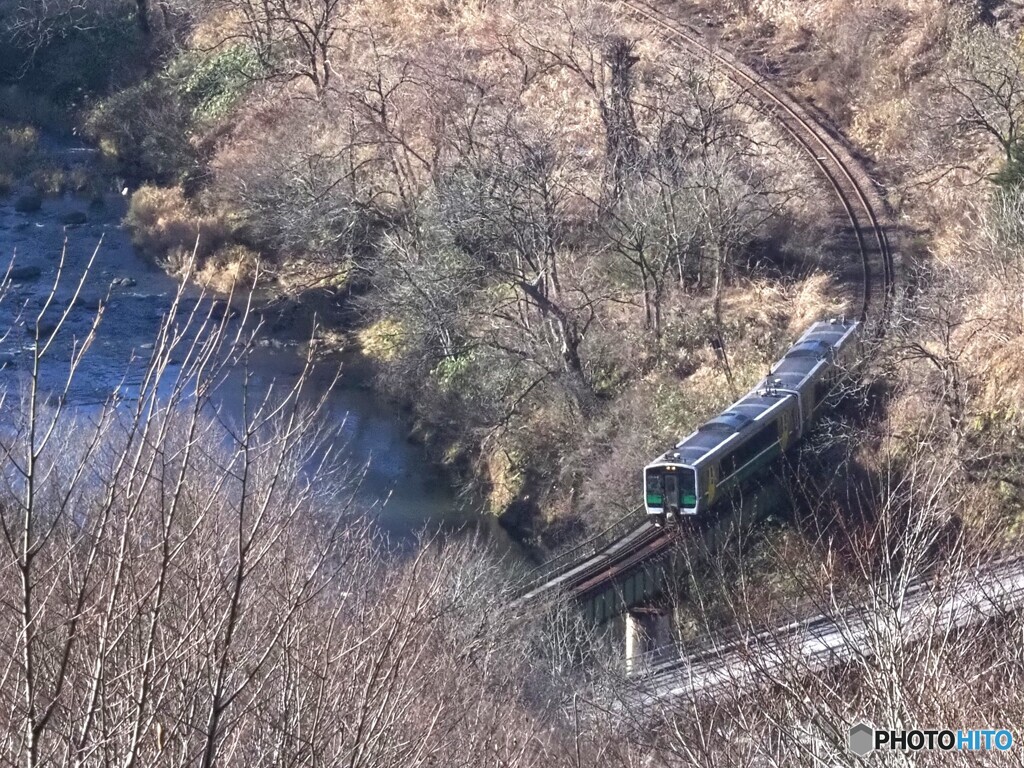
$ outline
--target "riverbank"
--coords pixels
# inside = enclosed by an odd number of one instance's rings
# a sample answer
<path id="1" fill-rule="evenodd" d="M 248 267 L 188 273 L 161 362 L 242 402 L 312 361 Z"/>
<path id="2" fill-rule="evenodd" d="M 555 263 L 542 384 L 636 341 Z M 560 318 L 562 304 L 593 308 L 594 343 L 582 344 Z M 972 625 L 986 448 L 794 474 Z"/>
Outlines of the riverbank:
<path id="1" fill-rule="evenodd" d="M 19 327 L 45 304 L 60 272 L 51 307 L 61 310 L 70 304 L 79 279 L 88 268 L 89 275 L 43 371 L 44 386 L 58 392 L 69 367 L 76 341 L 86 337 L 98 307 L 104 307 L 96 341 L 77 372 L 73 389 L 66 395 L 70 405 L 85 406 L 105 401 L 115 389 L 129 394 L 179 282 L 137 252 L 123 223 L 129 197 L 111 189 L 86 195 L 69 192 L 39 197 L 39 205 L 23 211 L 18 202 L 34 192 L 29 179 L 15 180 L 8 194 L 0 198 L 0 244 L 13 263 L 10 287 L 0 307 L 0 324 L 15 329 L 0 342 L 0 384 L 10 391 L 22 385 L 31 351 Z M 422 529 L 484 528 L 492 541 L 505 548 L 490 516 L 478 515 L 479 504 L 461 494 L 414 436 L 409 416 L 372 392 L 369 369 L 359 355 L 321 334 L 322 352 L 308 383 L 310 401 L 326 394 L 323 418 L 337 433 L 336 451 L 361 474 L 359 501 L 391 536 L 407 537 Z M 286 386 L 300 374 L 314 314 L 304 315 L 310 305 L 293 304 L 291 311 L 257 293 L 255 313 L 263 328 L 250 362 L 250 387 Z M 96 152 L 87 146 L 47 136 L 38 151 L 47 153 L 49 164 L 65 173 L 86 176 L 99 186 L 100 171 L 93 167 Z M 228 377 L 218 398 L 227 413 L 239 408 L 240 383 Z M 199 301 L 204 293 L 198 285 L 186 287 L 187 301 Z M 344 372 L 336 385 L 328 391 L 338 367 Z"/>
<path id="2" fill-rule="evenodd" d="M 342 363 L 351 382 L 382 400 L 406 421 L 409 440 L 423 450 L 433 469 L 474 506 L 487 509 L 487 515 L 524 546 L 545 548 L 543 538 L 550 532 L 538 507 L 512 495 L 495 504 L 492 476 L 481 470 L 479 448 L 466 443 L 466 431 L 427 412 L 415 396 L 422 391 L 388 375 L 393 356 L 387 324 L 367 324 L 362 304 L 369 289 L 350 261 L 339 265 L 298 257 L 259 253 L 249 231 L 233 222 L 229 215 L 201 211 L 178 190 L 144 186 L 132 192 L 123 221 L 139 253 L 153 265 L 178 278 L 185 275 L 222 301 L 231 301 L 239 314 L 247 307 L 266 332 L 259 342 L 267 350 L 291 349 L 301 357 L 312 340 L 321 359 Z M 558 546 L 562 537 L 557 535 L 547 543 Z"/>

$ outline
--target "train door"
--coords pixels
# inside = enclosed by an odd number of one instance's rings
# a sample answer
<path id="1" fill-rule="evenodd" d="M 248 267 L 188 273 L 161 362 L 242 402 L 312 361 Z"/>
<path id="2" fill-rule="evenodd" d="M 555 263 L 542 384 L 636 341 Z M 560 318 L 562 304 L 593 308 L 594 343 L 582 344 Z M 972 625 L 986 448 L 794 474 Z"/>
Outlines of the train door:
<path id="1" fill-rule="evenodd" d="M 678 515 L 680 510 L 680 500 L 678 482 L 678 478 L 675 472 L 666 472 L 664 475 L 664 486 L 665 490 L 664 507 L 665 513 Z"/>
<path id="2" fill-rule="evenodd" d="M 792 410 L 784 410 L 777 422 L 778 426 L 779 443 L 781 450 L 785 451 L 789 444 L 791 439 L 791 434 L 793 427 Z"/>
<path id="3" fill-rule="evenodd" d="M 704 474 L 703 479 L 705 490 L 703 494 L 709 507 L 714 501 L 716 494 L 719 475 L 717 464 L 711 463 L 704 470 Z"/>

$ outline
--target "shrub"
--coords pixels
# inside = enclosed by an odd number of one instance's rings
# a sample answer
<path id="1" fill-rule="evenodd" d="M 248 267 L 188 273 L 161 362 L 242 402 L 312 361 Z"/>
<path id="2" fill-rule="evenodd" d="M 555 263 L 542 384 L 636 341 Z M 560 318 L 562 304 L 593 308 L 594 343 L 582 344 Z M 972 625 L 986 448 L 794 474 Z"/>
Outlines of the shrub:
<path id="1" fill-rule="evenodd" d="M 456 392 L 465 387 L 465 379 L 467 375 L 471 375 L 471 368 L 473 361 L 473 351 L 450 357 L 443 358 L 434 368 L 431 373 L 441 391 L 446 393 Z"/>
<path id="2" fill-rule="evenodd" d="M 381 362 L 390 362 L 395 360 L 403 351 L 406 345 L 406 333 L 400 321 L 390 318 L 384 318 L 359 331 L 358 337 L 359 342 L 362 353 L 369 358 Z"/>
<path id="3" fill-rule="evenodd" d="M 198 155 L 190 140 L 192 128 L 189 114 L 168 82 L 160 77 L 150 79 L 119 92 L 102 101 L 91 111 L 86 120 L 86 131 L 100 147 L 105 157 L 116 164 L 123 173 L 131 178 L 148 180 L 163 184 L 173 184 L 182 181 L 198 164 Z"/>
<path id="4" fill-rule="evenodd" d="M 998 171 L 992 176 L 993 182 L 1005 190 L 1019 189 L 1024 183 L 1024 146 L 1019 142 L 1012 146 L 1009 152 L 1009 157 Z"/>
<path id="5" fill-rule="evenodd" d="M 217 292 L 227 293 L 236 288 L 254 288 L 257 273 L 256 268 L 260 258 L 258 253 L 240 244 L 229 244 L 218 249 L 207 258 L 197 273 L 197 282 Z"/>
<path id="6" fill-rule="evenodd" d="M 101 186 L 100 180 L 93 175 L 83 166 L 74 166 L 65 174 L 65 185 L 67 189 L 76 193 L 87 194 L 91 194 L 97 187 Z"/>
<path id="7" fill-rule="evenodd" d="M 38 140 L 38 132 L 33 128 L 26 126 L 11 126 L 9 127 L 0 127 L 0 172 L 15 177 L 25 174 L 31 166 L 35 159 Z"/>
<path id="8" fill-rule="evenodd" d="M 251 83 L 259 76 L 259 62 L 252 50 L 246 45 L 236 45 L 209 56 L 190 54 L 179 57 L 169 69 L 169 76 L 178 81 L 177 89 L 183 100 L 190 106 L 192 119 L 197 123 L 213 122 L 225 118 L 245 94 Z"/>
<path id="9" fill-rule="evenodd" d="M 125 222 L 131 232 L 134 244 L 147 256 L 155 261 L 166 263 L 174 251 L 182 251 L 190 255 L 195 248 L 197 258 L 203 260 L 225 244 L 229 237 L 231 228 L 223 216 L 202 214 L 197 212 L 185 197 L 180 187 L 164 188 L 144 185 L 133 194 Z"/>
<path id="10" fill-rule="evenodd" d="M 65 191 L 67 184 L 67 180 L 64 171 L 58 167 L 49 166 L 34 170 L 30 175 L 30 183 L 37 192 L 44 196 L 58 196 Z"/>
<path id="11" fill-rule="evenodd" d="M 114 160 L 127 175 L 166 184 L 187 181 L 201 165 L 200 147 L 203 143 L 204 125 L 222 120 L 242 97 L 257 74 L 256 58 L 247 47 L 239 45 L 211 55 L 191 53 L 180 56 L 162 72 L 106 98 L 93 109 L 87 119 L 88 130 L 109 159 Z"/>

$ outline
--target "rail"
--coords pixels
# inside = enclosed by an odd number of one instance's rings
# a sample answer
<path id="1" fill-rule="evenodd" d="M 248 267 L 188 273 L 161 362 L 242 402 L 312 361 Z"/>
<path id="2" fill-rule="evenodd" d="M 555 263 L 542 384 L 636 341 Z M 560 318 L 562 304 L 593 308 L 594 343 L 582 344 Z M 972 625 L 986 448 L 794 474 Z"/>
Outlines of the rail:
<path id="1" fill-rule="evenodd" d="M 767 677 L 778 679 L 780 671 L 814 672 L 857 657 L 868 658 L 873 654 L 873 639 L 868 627 L 878 622 L 898 622 L 904 642 L 920 639 L 934 633 L 946 633 L 1024 608 L 1024 560 L 1016 555 L 980 567 L 971 577 L 960 578 L 942 587 L 936 579 L 925 577 L 915 579 L 901 597 L 902 615 L 880 613 L 873 603 L 860 603 L 838 614 L 829 613 L 810 616 L 773 629 L 747 634 L 726 643 L 717 642 L 667 661 L 648 656 L 644 675 L 634 675 L 637 686 L 612 697 L 612 708 L 628 707 L 636 713 L 651 711 L 651 704 L 714 693 L 719 700 L 723 690 L 738 694 Z"/>
<path id="2" fill-rule="evenodd" d="M 566 565 L 576 565 L 586 561 L 638 529 L 645 523 L 646 513 L 643 512 L 643 507 L 635 507 L 606 528 L 576 546 L 559 553 L 526 573 L 524 577 L 525 585 L 521 591 L 526 593 L 547 582 L 555 575 L 568 569 Z"/>
<path id="3" fill-rule="evenodd" d="M 865 239 L 865 229 L 872 233 L 882 272 L 882 298 L 878 329 L 884 328 L 884 318 L 889 314 L 895 277 L 894 259 L 885 228 L 875 210 L 876 206 L 884 210 L 883 201 L 873 201 L 863 187 L 871 183 L 868 178 L 863 185 L 851 167 L 858 165 L 839 141 L 785 92 L 767 85 L 761 77 L 720 50 L 713 50 L 677 20 L 669 18 L 642 0 L 620 0 L 621 5 L 669 34 L 683 48 L 713 58 L 728 70 L 730 78 L 748 85 L 762 104 L 777 107 L 783 114 L 774 114 L 778 121 L 804 150 L 831 184 L 849 219 L 856 235 L 864 269 L 861 317 L 866 320 L 872 300 L 871 254 Z M 867 218 L 861 222 L 860 210 Z"/>

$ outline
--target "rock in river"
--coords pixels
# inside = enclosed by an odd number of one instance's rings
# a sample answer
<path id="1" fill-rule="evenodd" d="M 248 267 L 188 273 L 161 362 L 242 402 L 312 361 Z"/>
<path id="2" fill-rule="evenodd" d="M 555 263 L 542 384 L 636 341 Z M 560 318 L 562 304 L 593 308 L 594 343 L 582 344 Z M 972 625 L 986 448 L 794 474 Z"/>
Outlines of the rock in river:
<path id="1" fill-rule="evenodd" d="M 9 273 L 9 277 L 11 281 L 32 281 L 40 278 L 42 273 L 41 268 L 34 266 L 23 266 L 19 267 L 12 267 Z"/>
<path id="2" fill-rule="evenodd" d="M 88 219 L 87 214 L 82 211 L 71 211 L 64 214 L 60 217 L 60 221 L 64 226 L 73 227 L 80 226 L 86 223 Z"/>
<path id="3" fill-rule="evenodd" d="M 43 199 L 40 193 L 32 191 L 22 195 L 17 198 L 14 205 L 16 211 L 20 213 L 31 213 L 39 211 L 42 206 Z"/>

